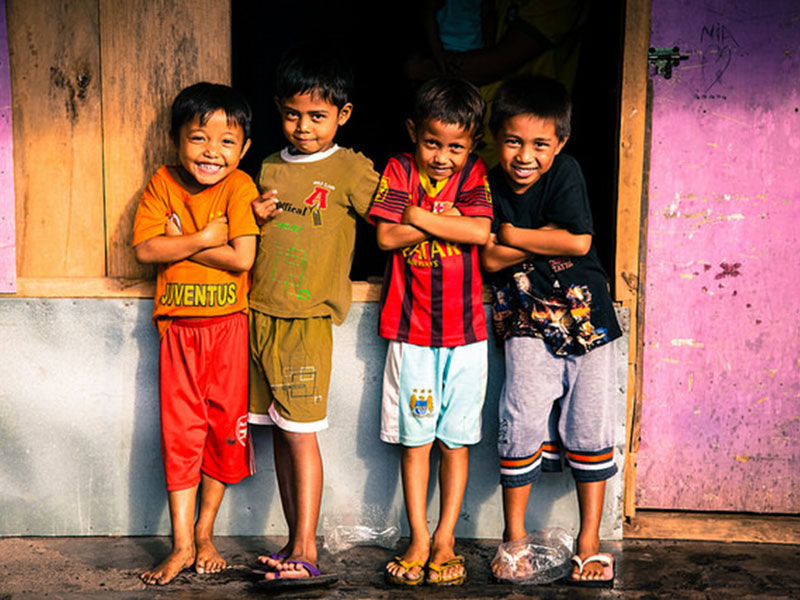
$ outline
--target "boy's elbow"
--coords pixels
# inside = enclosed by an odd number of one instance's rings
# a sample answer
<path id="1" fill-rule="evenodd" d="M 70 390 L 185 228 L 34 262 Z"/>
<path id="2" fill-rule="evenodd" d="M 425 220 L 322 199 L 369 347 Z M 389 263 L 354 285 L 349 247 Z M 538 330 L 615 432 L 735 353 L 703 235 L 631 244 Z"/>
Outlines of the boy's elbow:
<path id="1" fill-rule="evenodd" d="M 153 258 L 152 253 L 149 252 L 149 245 L 146 241 L 139 244 L 134 247 L 134 255 L 137 261 L 141 264 L 151 264 L 154 262 Z"/>
<path id="2" fill-rule="evenodd" d="M 245 272 L 250 270 L 253 264 L 254 260 L 240 260 L 234 263 L 232 271 L 237 272 Z"/>
<path id="3" fill-rule="evenodd" d="M 392 235 L 393 227 L 389 224 L 385 222 L 379 222 L 377 227 L 376 236 L 377 246 L 384 251 L 391 251 L 397 249 L 399 245 L 396 235 Z"/>
<path id="4" fill-rule="evenodd" d="M 592 242 L 592 236 L 588 234 L 582 234 L 576 239 L 574 248 L 576 256 L 585 256 L 590 251 Z"/>
<path id="5" fill-rule="evenodd" d="M 483 248 L 479 255 L 480 259 L 481 265 L 484 271 L 491 273 L 497 272 L 503 268 L 496 259 L 492 255 L 491 251 L 487 248 Z"/>
<path id="6" fill-rule="evenodd" d="M 242 253 L 237 252 L 238 263 L 237 266 L 240 272 L 244 272 L 249 271 L 252 267 L 254 263 L 255 259 L 256 249 L 254 243 L 249 247 Z"/>
<path id="7" fill-rule="evenodd" d="M 380 250 L 386 251 L 390 251 L 394 249 L 394 245 L 389 240 L 382 236 L 377 236 L 377 244 Z"/>
<path id="8" fill-rule="evenodd" d="M 491 233 L 491 222 L 487 219 L 481 219 L 481 221 L 485 221 L 485 223 L 481 222 L 479 227 L 476 228 L 474 234 L 474 239 L 472 243 L 479 246 L 485 246 L 489 240 Z"/>
<path id="9" fill-rule="evenodd" d="M 490 233 L 489 229 L 484 232 L 481 232 L 477 235 L 476 240 L 474 243 L 479 246 L 485 246 L 489 240 Z"/>
<path id="10" fill-rule="evenodd" d="M 493 273 L 497 272 L 501 270 L 501 266 L 495 261 L 489 258 L 485 258 L 480 261 L 485 272 Z"/>

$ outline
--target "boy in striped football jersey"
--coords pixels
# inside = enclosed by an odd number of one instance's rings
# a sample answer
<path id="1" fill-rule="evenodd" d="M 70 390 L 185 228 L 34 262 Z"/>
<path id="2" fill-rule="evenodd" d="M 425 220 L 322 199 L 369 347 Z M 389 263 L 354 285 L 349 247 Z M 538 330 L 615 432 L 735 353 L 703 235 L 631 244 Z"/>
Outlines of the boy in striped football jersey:
<path id="1" fill-rule="evenodd" d="M 380 310 L 380 335 L 390 340 L 384 371 L 381 440 L 402 445 L 402 472 L 407 515 L 412 536 L 407 550 L 386 565 L 385 574 L 388 582 L 400 585 L 456 585 L 464 582 L 466 573 L 463 557 L 455 555 L 455 528 L 467 479 L 469 445 L 478 443 L 487 372 L 486 326 L 481 294 L 482 286 L 478 249 L 488 239 L 492 217 L 491 199 L 482 160 L 471 154 L 486 106 L 476 87 L 462 80 L 442 77 L 425 83 L 416 94 L 412 117 L 406 122 L 415 152 L 392 157 L 384 172 L 369 216 L 376 222 L 379 247 L 393 251 L 386 268 Z M 435 441 L 441 450 L 439 522 L 431 538 L 427 527 L 426 508 L 430 453 Z"/>
<path id="2" fill-rule="evenodd" d="M 490 124 L 498 152 L 499 165 L 489 173 L 495 212 L 494 232 L 481 252 L 482 263 L 493 275 L 493 322 L 497 339 L 505 342 L 506 378 L 499 402 L 499 448 L 505 524 L 504 541 L 525 538 L 525 516 L 531 485 L 543 471 L 560 471 L 562 445 L 576 482 L 581 522 L 574 568 L 568 582 L 584 585 L 610 585 L 613 581 L 613 556 L 599 553 L 599 535 L 606 481 L 617 472 L 613 453 L 616 393 L 614 340 L 621 335 L 608 290 L 607 280 L 592 244 L 593 226 L 585 184 L 578 162 L 561 152 L 570 134 L 571 102 L 565 88 L 553 79 L 523 75 L 502 84 L 494 98 Z M 496 578 L 514 579 L 515 575 L 497 560 L 491 567 Z"/>

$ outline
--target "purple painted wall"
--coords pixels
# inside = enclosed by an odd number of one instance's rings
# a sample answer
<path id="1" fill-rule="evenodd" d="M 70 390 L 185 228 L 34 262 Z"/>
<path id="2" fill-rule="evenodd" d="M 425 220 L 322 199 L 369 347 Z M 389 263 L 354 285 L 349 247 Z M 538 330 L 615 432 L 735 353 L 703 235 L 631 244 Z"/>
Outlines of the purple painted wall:
<path id="1" fill-rule="evenodd" d="M 800 513 L 800 193 L 800 4 L 795 0 L 715 0 L 695 1 L 653 0 L 651 47 L 674 47 L 690 54 L 669 80 L 653 75 L 652 140 L 647 239 L 642 428 L 637 477 L 637 506 L 653 508 Z"/>
<path id="2" fill-rule="evenodd" d="M 15 245 L 14 192 L 10 77 L 8 54 L 8 42 L 6 20 L 5 0 L 0 0 L 0 293 L 7 293 L 16 291 Z"/>

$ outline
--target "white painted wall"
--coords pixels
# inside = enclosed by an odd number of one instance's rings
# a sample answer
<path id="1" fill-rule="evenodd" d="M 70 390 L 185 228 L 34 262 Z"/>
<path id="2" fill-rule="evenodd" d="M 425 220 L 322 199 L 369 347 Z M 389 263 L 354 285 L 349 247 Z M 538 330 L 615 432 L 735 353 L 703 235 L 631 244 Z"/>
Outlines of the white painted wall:
<path id="1" fill-rule="evenodd" d="M 170 533 L 158 435 L 157 386 L 157 334 L 150 321 L 152 300 L 0 298 L 0 535 L 162 535 Z M 334 364 L 329 405 L 330 428 L 319 436 L 326 471 L 320 534 L 324 533 L 322 522 L 346 521 L 365 506 L 380 508 L 407 533 L 402 504 L 398 448 L 378 440 L 380 390 L 386 342 L 377 336 L 377 304 L 354 304 L 346 323 L 334 330 Z M 502 354 L 491 344 L 489 391 L 484 412 L 483 441 L 472 449 L 468 488 L 456 533 L 459 537 L 498 538 L 502 535 L 502 516 L 496 448 L 496 407 L 503 374 Z M 280 535 L 286 533 L 273 471 L 270 427 L 253 428 L 259 473 L 228 491 L 215 527 L 218 535 Z M 559 526 L 577 534 L 577 503 L 569 470 L 559 474 L 545 474 L 535 488 L 528 515 L 528 529 Z M 624 338 L 618 346 L 619 393 L 617 459 L 621 472 L 609 482 L 601 535 L 606 539 L 620 539 L 627 352 Z M 439 499 L 432 484 L 429 517 L 435 524 Z M 627 315 L 619 314 L 626 331 Z"/>

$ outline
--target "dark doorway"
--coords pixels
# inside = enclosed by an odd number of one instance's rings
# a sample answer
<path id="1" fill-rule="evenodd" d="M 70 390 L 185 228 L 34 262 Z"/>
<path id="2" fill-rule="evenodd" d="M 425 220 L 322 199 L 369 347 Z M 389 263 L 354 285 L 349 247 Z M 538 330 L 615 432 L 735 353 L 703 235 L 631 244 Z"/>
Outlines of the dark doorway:
<path id="1" fill-rule="evenodd" d="M 301 0 L 291 3 L 268 3 L 232 0 L 233 85 L 249 98 L 254 110 L 253 145 L 241 167 L 255 177 L 263 157 L 285 146 L 274 107 L 274 72 L 282 50 L 301 40 L 329 40 L 331 48 L 351 58 L 356 74 L 353 117 L 336 138 L 338 143 L 362 152 L 373 161 L 377 170 L 381 172 L 391 155 L 410 149 L 404 123 L 415 84 L 405 74 L 404 63 L 411 54 L 425 54 L 427 46 L 424 29 L 421 24 L 424 1 L 369 3 L 358 0 Z M 603 265 L 613 281 L 616 204 L 619 91 L 624 6 L 622 0 L 613 0 L 605 3 L 590 2 L 592 13 L 584 28 L 581 58 L 573 95 L 574 105 L 573 134 L 565 150 L 577 158 L 586 175 L 595 224 L 595 243 Z M 377 248 L 373 228 L 360 221 L 352 279 L 362 280 L 382 274 L 385 257 Z"/>

